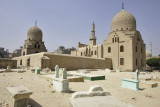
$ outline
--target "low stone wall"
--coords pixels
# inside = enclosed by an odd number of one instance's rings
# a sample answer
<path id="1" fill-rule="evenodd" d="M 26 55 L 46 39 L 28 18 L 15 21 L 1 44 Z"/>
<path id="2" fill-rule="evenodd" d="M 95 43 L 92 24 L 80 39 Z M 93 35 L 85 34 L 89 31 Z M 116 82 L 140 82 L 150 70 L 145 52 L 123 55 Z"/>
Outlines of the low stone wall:
<path id="1" fill-rule="evenodd" d="M 6 69 L 8 67 L 6 66 L 11 66 L 11 68 L 17 68 L 17 61 L 16 60 L 12 60 L 7 58 L 0 58 L 0 68 L 2 68 Z"/>
<path id="2" fill-rule="evenodd" d="M 112 65 L 111 59 L 109 58 L 94 58 L 88 57 L 76 56 L 61 54 L 57 54 L 46 52 L 42 52 L 44 53 L 39 53 L 27 55 L 14 58 L 12 59 L 17 60 L 17 67 L 25 67 L 29 66 L 34 68 L 38 67 L 42 69 L 48 67 L 54 70 L 56 65 L 59 65 L 60 68 L 67 68 L 67 70 L 71 70 L 84 69 L 103 69 L 107 68 L 111 69 Z M 20 63 L 21 62 L 23 63 Z"/>
<path id="3" fill-rule="evenodd" d="M 112 65 L 111 59 L 109 58 L 93 58 L 89 57 L 75 56 L 70 55 L 58 54 L 48 53 L 44 53 L 44 56 L 47 56 L 50 60 L 50 65 L 51 69 L 55 69 L 53 68 L 57 65 L 59 65 L 60 68 L 67 68 L 67 70 L 71 70 L 84 69 L 103 69 L 107 68 L 111 69 Z M 43 66 L 46 66 L 44 65 L 49 63 L 43 63 Z"/>

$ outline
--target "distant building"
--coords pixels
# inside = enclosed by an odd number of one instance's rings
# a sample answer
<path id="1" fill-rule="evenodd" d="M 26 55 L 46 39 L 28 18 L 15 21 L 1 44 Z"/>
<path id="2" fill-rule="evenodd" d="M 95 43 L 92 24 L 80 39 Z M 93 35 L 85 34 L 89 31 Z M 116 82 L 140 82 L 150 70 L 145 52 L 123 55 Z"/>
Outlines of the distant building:
<path id="1" fill-rule="evenodd" d="M 3 47 L 0 47 L 0 58 L 9 58 L 9 53 L 7 49 L 6 48 L 6 52 Z"/>
<path id="2" fill-rule="evenodd" d="M 16 57 L 21 56 L 22 50 L 23 47 L 20 47 L 20 49 L 17 49 L 13 51 L 13 57 Z"/>
<path id="3" fill-rule="evenodd" d="M 66 48 L 63 46 L 59 46 L 57 50 L 54 52 L 53 53 L 66 54 L 71 54 L 71 50 L 72 51 L 77 49 L 73 47 L 71 48 Z"/>

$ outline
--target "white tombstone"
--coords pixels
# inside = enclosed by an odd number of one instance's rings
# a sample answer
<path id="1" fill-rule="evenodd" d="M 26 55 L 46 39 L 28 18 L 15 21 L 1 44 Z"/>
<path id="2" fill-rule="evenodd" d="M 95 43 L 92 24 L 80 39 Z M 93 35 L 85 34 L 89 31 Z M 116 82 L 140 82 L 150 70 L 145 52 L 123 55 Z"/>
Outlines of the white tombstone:
<path id="1" fill-rule="evenodd" d="M 139 81 L 138 80 L 138 76 L 139 72 L 137 68 L 135 78 L 135 80 Z"/>
<path id="2" fill-rule="evenodd" d="M 63 79 L 67 79 L 67 73 L 66 68 L 63 68 L 62 71 L 62 77 Z"/>
<path id="3" fill-rule="evenodd" d="M 116 72 L 120 72 L 119 68 L 118 66 Z"/>
<path id="4" fill-rule="evenodd" d="M 55 67 L 55 78 L 59 78 L 59 66 L 57 64 Z"/>

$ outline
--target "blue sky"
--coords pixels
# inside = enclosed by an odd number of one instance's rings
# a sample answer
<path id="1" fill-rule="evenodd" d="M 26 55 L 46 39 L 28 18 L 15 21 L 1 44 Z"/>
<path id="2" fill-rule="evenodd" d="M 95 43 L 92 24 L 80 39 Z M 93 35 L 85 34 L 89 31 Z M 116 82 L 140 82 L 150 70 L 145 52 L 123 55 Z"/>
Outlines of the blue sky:
<path id="1" fill-rule="evenodd" d="M 53 52 L 55 50 L 61 45 L 67 48 L 72 47 L 77 47 L 78 42 L 89 44 L 89 37 L 91 33 L 91 26 L 94 20 L 97 40 L 97 44 L 102 44 L 107 37 L 111 30 L 111 22 L 113 17 L 121 10 L 121 6 L 122 2 L 121 0 L 0 0 L 0 47 L 3 47 L 7 49 L 11 52 L 16 49 L 23 45 L 27 37 L 27 32 L 30 27 L 34 26 L 35 21 L 37 20 L 37 24 L 39 28 L 43 31 L 43 40 L 49 52 Z M 125 10 L 130 12 L 135 16 L 137 24 L 137 28 L 141 33 L 143 39 L 146 44 L 146 48 L 150 50 L 150 42 L 154 43 L 153 44 L 153 54 L 155 55 L 160 54 L 160 0 L 122 0 L 125 4 Z"/>

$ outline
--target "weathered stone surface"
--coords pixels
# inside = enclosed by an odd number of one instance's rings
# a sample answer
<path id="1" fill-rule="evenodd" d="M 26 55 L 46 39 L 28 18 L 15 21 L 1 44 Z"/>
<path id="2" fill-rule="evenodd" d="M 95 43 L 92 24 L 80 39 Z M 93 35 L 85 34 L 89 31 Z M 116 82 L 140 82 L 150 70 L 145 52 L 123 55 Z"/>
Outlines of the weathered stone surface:
<path id="1" fill-rule="evenodd" d="M 134 107 L 131 105 L 127 104 L 123 102 L 122 102 L 116 98 L 112 96 L 97 96 L 93 97 L 89 97 L 77 98 L 72 99 L 72 98 L 70 99 L 73 107 Z"/>
<path id="2" fill-rule="evenodd" d="M 146 88 L 150 87 L 148 88 L 153 88 L 158 86 L 158 83 L 149 81 L 141 81 L 140 84 L 141 87 L 148 87 Z"/>
<path id="3" fill-rule="evenodd" d="M 94 92 L 99 91 L 103 91 L 102 87 L 101 87 L 97 85 L 93 86 L 91 86 L 89 90 L 89 92 Z"/>
<path id="4" fill-rule="evenodd" d="M 60 78 L 53 78 L 53 89 L 54 89 L 59 92 L 69 92 L 70 91 L 69 88 L 69 80 Z"/>
<path id="5" fill-rule="evenodd" d="M 72 98 L 76 98 L 87 97 L 100 96 L 106 96 L 111 95 L 110 92 L 102 91 L 97 91 L 95 92 L 77 92 L 72 94 Z"/>
<path id="6" fill-rule="evenodd" d="M 125 88 L 135 90 L 139 90 L 139 82 L 141 82 L 136 80 L 130 79 L 122 79 L 122 88 Z"/>
<path id="7" fill-rule="evenodd" d="M 9 105 L 9 107 L 27 107 L 29 103 L 29 97 L 32 93 L 30 90 L 23 86 L 18 86 L 14 87 L 6 87 L 6 89 L 8 93 L 8 101 L 7 101 Z"/>
<path id="8" fill-rule="evenodd" d="M 31 91 L 25 87 L 23 86 L 18 86 L 14 87 L 6 87 L 7 91 L 14 97 L 17 97 L 23 95 L 31 95 L 32 93 L 32 91 Z"/>
<path id="9" fill-rule="evenodd" d="M 84 78 L 81 76 L 70 76 L 66 78 L 70 81 L 68 82 L 84 82 Z"/>
<path id="10" fill-rule="evenodd" d="M 90 91 L 84 92 L 76 92 L 72 94 L 72 98 L 78 98 L 83 97 L 87 97 L 100 96 L 104 96 L 111 95 L 110 92 L 103 91 L 102 87 L 101 87 L 97 85 L 93 86 L 91 86 L 89 90 Z"/>

